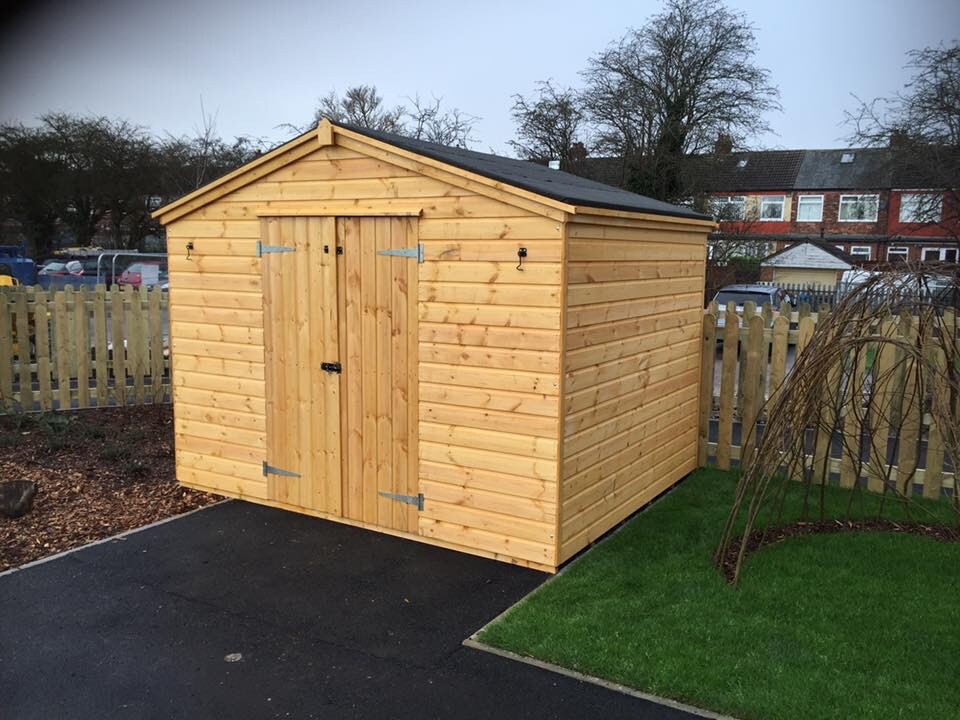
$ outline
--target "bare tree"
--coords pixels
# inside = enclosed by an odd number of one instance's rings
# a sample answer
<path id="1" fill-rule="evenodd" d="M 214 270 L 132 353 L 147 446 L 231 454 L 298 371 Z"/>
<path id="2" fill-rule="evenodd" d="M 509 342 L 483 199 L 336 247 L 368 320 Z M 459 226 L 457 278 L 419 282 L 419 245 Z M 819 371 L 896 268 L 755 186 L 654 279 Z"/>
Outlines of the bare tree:
<path id="1" fill-rule="evenodd" d="M 536 91 L 530 96 L 515 95 L 511 112 L 517 128 L 517 139 L 509 143 L 525 159 L 541 162 L 559 159 L 562 170 L 580 173 L 586 156 L 586 147 L 588 140 L 585 124 L 586 119 L 579 94 L 575 89 L 558 87 L 550 80 L 538 82 Z"/>
<path id="2" fill-rule="evenodd" d="M 707 152 L 721 133 L 739 143 L 750 136 L 769 129 L 766 114 L 779 108 L 779 92 L 770 82 L 769 71 L 754 64 L 756 48 L 754 29 L 743 14 L 730 10 L 718 0 L 667 0 L 664 11 L 589 60 L 585 78 L 584 108 L 597 130 L 598 147 L 603 151 L 631 159 L 634 170 L 630 183 L 632 189 L 657 198 L 674 201 L 689 196 L 682 179 L 683 156 Z"/>
<path id="3" fill-rule="evenodd" d="M 929 47 L 908 53 L 909 61 L 907 67 L 914 73 L 902 90 L 892 97 L 875 99 L 868 102 L 857 99 L 858 106 L 854 111 L 846 113 L 846 120 L 852 131 L 849 139 L 852 145 L 890 146 L 890 171 L 898 186 L 942 190 L 945 194 L 928 194 L 929 207 L 918 207 L 921 218 L 925 213 L 928 217 L 927 225 L 938 225 L 944 233 L 959 243 L 960 212 L 960 43 L 949 46 Z"/>
<path id="4" fill-rule="evenodd" d="M 315 114 L 313 125 L 325 117 L 335 122 L 347 123 L 379 131 L 401 133 L 403 129 L 403 120 L 406 110 L 402 105 L 391 108 L 385 108 L 382 97 L 373 85 L 360 85 L 349 88 L 342 97 L 335 91 L 331 91 L 321 99 Z"/>
<path id="5" fill-rule="evenodd" d="M 411 123 L 403 129 L 403 133 L 415 138 L 443 145 L 464 148 L 468 148 L 475 139 L 471 136 L 478 118 L 467 114 L 456 108 L 446 111 L 442 109 L 442 98 L 435 98 L 430 102 L 423 101 L 418 95 L 410 99 L 411 107 L 403 112 Z"/>
<path id="6" fill-rule="evenodd" d="M 310 125 L 315 125 L 323 118 L 374 130 L 394 133 L 444 145 L 466 148 L 476 141 L 472 136 L 478 117 L 466 113 L 457 108 L 447 110 L 442 107 L 442 98 L 433 97 L 431 101 L 422 100 L 419 95 L 409 98 L 410 106 L 398 105 L 392 108 L 385 107 L 382 97 L 374 85 L 361 85 L 348 88 L 342 97 L 333 90 L 321 99 Z M 293 128 L 301 131 L 305 128 Z"/>

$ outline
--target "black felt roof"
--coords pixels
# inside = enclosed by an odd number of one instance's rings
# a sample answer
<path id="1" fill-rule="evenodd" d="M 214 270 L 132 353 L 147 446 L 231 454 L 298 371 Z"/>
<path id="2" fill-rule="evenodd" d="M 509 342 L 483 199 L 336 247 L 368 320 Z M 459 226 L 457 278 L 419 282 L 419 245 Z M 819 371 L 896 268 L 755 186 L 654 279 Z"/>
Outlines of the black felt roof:
<path id="1" fill-rule="evenodd" d="M 741 191 L 759 191 L 788 189 L 793 187 L 804 158 L 804 150 L 773 150 L 769 151 L 737 152 L 728 155 L 700 157 L 690 164 L 701 167 L 690 169 L 701 172 L 707 188 L 712 190 Z"/>
<path id="2" fill-rule="evenodd" d="M 707 220 L 711 218 L 689 209 L 667 203 L 534 163 L 510 158 L 427 142 L 391 133 L 383 132 L 338 122 L 332 124 L 363 135 L 470 172 L 568 204 L 608 209 Z"/>

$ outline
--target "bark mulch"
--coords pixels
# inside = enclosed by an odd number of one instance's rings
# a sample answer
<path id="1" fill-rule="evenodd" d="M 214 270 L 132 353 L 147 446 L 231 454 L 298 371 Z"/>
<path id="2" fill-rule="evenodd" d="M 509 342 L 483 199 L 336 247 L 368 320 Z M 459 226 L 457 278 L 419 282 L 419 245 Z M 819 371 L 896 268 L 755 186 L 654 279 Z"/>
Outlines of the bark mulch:
<path id="1" fill-rule="evenodd" d="M 745 557 L 763 547 L 781 542 L 792 537 L 830 533 L 876 531 L 929 536 L 941 542 L 960 542 L 960 532 L 955 528 L 943 525 L 914 522 L 899 522 L 888 520 L 866 520 L 856 521 L 826 520 L 828 521 L 797 522 L 784 526 L 767 530 L 755 530 L 748 536 Z M 733 582 L 737 558 L 742 542 L 742 538 L 734 538 L 721 562 L 721 568 L 728 582 Z"/>
<path id="2" fill-rule="evenodd" d="M 26 479 L 36 481 L 37 489 L 32 511 L 14 520 L 0 515 L 0 567 L 1 571 L 215 502 L 218 497 L 176 485 L 173 452 L 173 423 L 170 405 L 108 408 L 56 414 L 5 416 L 0 419 L 0 480 Z"/>

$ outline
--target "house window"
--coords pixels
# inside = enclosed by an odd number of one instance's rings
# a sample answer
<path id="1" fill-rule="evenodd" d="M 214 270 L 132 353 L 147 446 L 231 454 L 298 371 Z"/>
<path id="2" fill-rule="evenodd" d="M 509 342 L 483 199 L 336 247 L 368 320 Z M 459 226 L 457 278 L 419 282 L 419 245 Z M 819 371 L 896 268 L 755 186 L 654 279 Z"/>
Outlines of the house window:
<path id="1" fill-rule="evenodd" d="M 854 246 L 856 245 L 850 247 L 850 254 L 851 256 L 865 260 L 871 260 L 871 246 Z"/>
<path id="2" fill-rule="evenodd" d="M 901 247 L 889 247 L 887 251 L 887 260 L 892 263 L 895 262 L 907 262 L 909 253 L 908 248 L 900 246 Z"/>
<path id="3" fill-rule="evenodd" d="M 782 221 L 784 216 L 785 196 L 781 195 L 779 196 L 764 196 L 761 198 L 760 211 L 760 220 L 765 221 Z"/>
<path id="4" fill-rule="evenodd" d="M 931 194 L 909 194 L 903 193 L 901 197 L 899 213 L 899 222 L 904 223 L 919 223 L 940 222 L 942 215 L 942 196 Z"/>
<path id="5" fill-rule="evenodd" d="M 840 200 L 838 221 L 843 222 L 876 222 L 878 216 L 879 196 L 875 194 L 863 195 L 841 195 Z"/>
<path id="6" fill-rule="evenodd" d="M 923 248 L 921 257 L 924 262 L 957 262 L 958 252 L 957 248 Z"/>
<path id="7" fill-rule="evenodd" d="M 748 163 L 748 159 L 739 159 L 737 163 L 738 168 L 742 168 L 746 167 Z"/>
<path id="8" fill-rule="evenodd" d="M 798 199 L 797 222 L 818 222 L 822 221 L 823 204 L 823 195 L 801 195 Z"/>
<path id="9" fill-rule="evenodd" d="M 845 164 L 849 164 L 854 162 L 855 158 L 855 153 L 851 152 L 845 152 L 841 154 L 840 163 Z"/>
<path id="10" fill-rule="evenodd" d="M 727 196 L 723 197 L 714 197 L 713 204 L 714 215 L 717 220 L 741 220 L 745 219 L 745 196 Z"/>

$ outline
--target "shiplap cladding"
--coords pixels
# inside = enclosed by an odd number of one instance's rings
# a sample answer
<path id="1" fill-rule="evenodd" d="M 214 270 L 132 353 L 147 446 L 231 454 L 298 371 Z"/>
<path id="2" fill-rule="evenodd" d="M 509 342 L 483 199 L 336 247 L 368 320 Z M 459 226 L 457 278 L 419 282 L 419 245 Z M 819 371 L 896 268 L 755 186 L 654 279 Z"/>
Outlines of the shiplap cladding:
<path id="1" fill-rule="evenodd" d="M 563 442 L 559 561 L 566 560 L 696 467 L 698 378 L 705 263 L 705 234 L 702 228 L 673 223 L 597 217 L 594 221 L 575 221 L 568 224 Z"/>
<path id="2" fill-rule="evenodd" d="M 339 145 L 307 152 L 302 158 L 187 214 L 169 224 L 171 326 L 178 478 L 189 486 L 251 500 L 270 501 L 261 463 L 266 454 L 263 323 L 262 260 L 255 256 L 261 215 L 317 212 L 342 215 L 388 213 L 413 208 L 419 211 L 419 233 L 427 261 L 419 266 L 418 300 L 419 340 L 419 479 L 426 502 L 413 533 L 489 555 L 546 567 L 556 566 L 556 511 L 558 460 L 562 226 L 558 221 Z M 522 270 L 517 270 L 517 246 L 529 248 Z M 343 263 L 360 250 L 347 244 Z M 189 260 L 185 247 L 192 242 Z"/>

